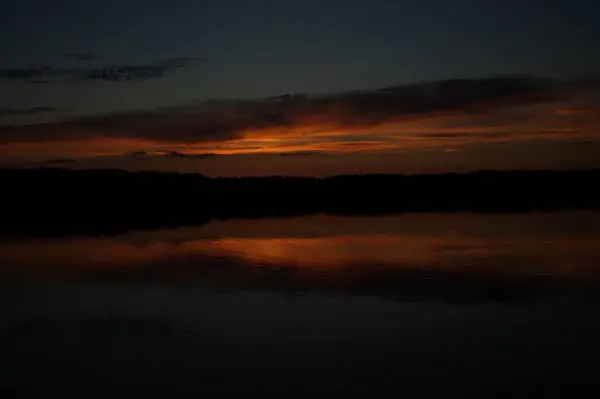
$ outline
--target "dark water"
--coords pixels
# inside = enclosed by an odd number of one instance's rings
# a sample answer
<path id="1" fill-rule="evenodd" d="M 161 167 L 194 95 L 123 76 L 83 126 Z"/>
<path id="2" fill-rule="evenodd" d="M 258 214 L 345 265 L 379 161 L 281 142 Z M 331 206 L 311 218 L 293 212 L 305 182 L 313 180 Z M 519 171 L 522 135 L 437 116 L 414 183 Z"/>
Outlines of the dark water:
<path id="1" fill-rule="evenodd" d="M 417 397 L 587 397 L 594 392 L 600 350 L 600 213 L 569 212 L 529 214 L 411 214 L 383 217 L 348 217 L 316 216 L 288 219 L 219 221 L 193 228 L 137 232 L 112 237 L 4 240 L 0 242 L 0 394 L 46 395 L 52 393 L 109 396 L 239 393 L 256 395 L 328 397 L 359 392 L 367 395 Z"/>

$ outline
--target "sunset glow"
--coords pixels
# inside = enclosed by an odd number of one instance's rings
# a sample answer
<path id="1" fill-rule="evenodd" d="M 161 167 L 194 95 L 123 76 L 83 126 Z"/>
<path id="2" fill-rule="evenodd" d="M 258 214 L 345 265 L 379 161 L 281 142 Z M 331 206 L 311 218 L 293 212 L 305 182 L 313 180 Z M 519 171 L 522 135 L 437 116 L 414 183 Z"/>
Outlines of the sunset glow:
<path id="1" fill-rule="evenodd" d="M 72 167 L 82 162 L 103 162 L 102 166 L 139 169 L 154 167 L 161 169 L 190 170 L 210 173 L 215 165 L 228 164 L 226 172 L 218 166 L 226 175 L 249 172 L 247 165 L 238 164 L 238 172 L 232 167 L 235 162 L 244 162 L 240 156 L 259 156 L 251 162 L 270 172 L 300 174 L 320 174 L 307 164 L 304 168 L 295 161 L 278 160 L 272 156 L 301 156 L 336 155 L 340 165 L 360 164 L 359 155 L 373 156 L 397 153 L 409 156 L 427 151 L 450 154 L 481 145 L 492 145 L 489 151 L 501 144 L 509 145 L 503 150 L 508 152 L 526 142 L 530 146 L 552 143 L 563 147 L 562 163 L 568 164 L 573 159 L 591 157 L 597 152 L 600 128 L 595 98 L 598 88 L 594 85 L 583 85 L 577 81 L 557 82 L 525 77 L 501 77 L 488 79 L 425 83 L 330 96 L 315 97 L 299 95 L 238 101 L 228 100 L 151 111 L 127 112 L 74 118 L 57 121 L 0 127 L 0 158 L 13 164 L 69 159 Z M 420 162 L 408 161 L 403 165 L 387 159 L 385 172 L 401 172 L 417 168 Z M 513 150 L 514 166 L 529 160 L 531 156 L 519 155 Z M 577 142 L 589 143 L 586 157 L 579 156 L 584 147 L 572 147 Z M 470 162 L 474 169 L 479 161 L 470 155 L 470 161 L 465 158 L 461 163 Z M 199 159 L 183 165 L 174 158 Z M 459 166 L 459 162 L 447 159 L 449 169 Z M 431 155 L 426 163 L 433 164 L 440 161 Z M 548 158 L 547 165 L 560 161 Z M 167 155 L 169 162 L 159 161 Z"/>

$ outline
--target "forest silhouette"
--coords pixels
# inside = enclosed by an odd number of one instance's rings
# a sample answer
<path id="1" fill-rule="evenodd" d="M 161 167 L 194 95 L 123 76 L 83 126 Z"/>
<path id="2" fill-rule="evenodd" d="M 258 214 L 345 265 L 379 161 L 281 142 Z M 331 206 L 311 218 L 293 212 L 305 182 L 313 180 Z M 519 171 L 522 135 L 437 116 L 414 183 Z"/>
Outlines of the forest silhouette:
<path id="1" fill-rule="evenodd" d="M 73 170 L 57 168 L 1 169 L 2 194 L 0 200 L 0 236 L 42 236 L 117 233 L 134 229 L 148 229 L 202 224 L 214 219 L 298 216 L 319 213 L 342 215 L 378 215 L 409 212 L 530 212 L 578 209 L 596 209 L 600 207 L 600 193 L 595 186 L 600 179 L 600 170 L 572 171 L 479 171 L 465 174 L 413 175 L 384 174 L 342 175 L 323 178 L 274 176 L 268 177 L 211 178 L 198 174 L 151 172 L 130 172 L 122 170 Z"/>

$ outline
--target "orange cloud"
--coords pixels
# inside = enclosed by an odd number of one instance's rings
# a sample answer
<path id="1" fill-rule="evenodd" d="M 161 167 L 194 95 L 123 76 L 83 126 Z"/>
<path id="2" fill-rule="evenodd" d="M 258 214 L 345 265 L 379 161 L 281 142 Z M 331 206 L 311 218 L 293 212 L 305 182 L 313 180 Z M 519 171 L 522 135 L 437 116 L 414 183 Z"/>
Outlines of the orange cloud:
<path id="1" fill-rule="evenodd" d="M 561 108 L 556 110 L 556 115 L 565 115 L 569 116 L 574 115 L 600 115 L 600 107 L 588 107 L 590 108 L 582 107 L 573 107 L 569 108 Z"/>
<path id="2" fill-rule="evenodd" d="M 84 158 L 94 156 L 116 155 L 138 151 L 151 152 L 158 150 L 175 151 L 182 154 L 228 154 L 306 152 L 330 152 L 341 153 L 420 149 L 436 147 L 453 148 L 476 143 L 526 140 L 571 139 L 597 139 L 600 125 L 595 108 L 555 107 L 556 102 L 568 103 L 570 98 L 595 88 L 595 83 L 575 81 L 559 82 L 517 76 L 485 79 L 455 80 L 400 86 L 379 90 L 346 93 L 338 96 L 322 96 L 290 95 L 266 99 L 235 101 L 213 101 L 195 106 L 166 108 L 145 112 L 120 113 L 81 118 L 61 122 L 14 126 L 0 126 L 0 156 L 16 158 L 55 157 Z M 577 115 L 579 118 L 564 118 L 565 115 Z"/>

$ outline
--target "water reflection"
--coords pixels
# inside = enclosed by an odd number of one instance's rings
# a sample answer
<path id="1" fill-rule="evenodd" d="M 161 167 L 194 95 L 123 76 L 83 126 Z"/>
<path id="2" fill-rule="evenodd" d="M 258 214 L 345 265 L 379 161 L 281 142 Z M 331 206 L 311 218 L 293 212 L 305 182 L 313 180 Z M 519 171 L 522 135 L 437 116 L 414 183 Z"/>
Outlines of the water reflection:
<path id="1" fill-rule="evenodd" d="M 600 213 L 575 212 L 550 214 L 428 214 L 355 218 L 320 216 L 290 219 L 216 221 L 201 227 L 127 233 L 119 236 L 5 240 L 0 245 L 0 394 L 24 394 L 36 396 L 58 391 L 89 397 L 90 393 L 141 395 L 166 395 L 232 392 L 277 397 L 358 393 L 403 394 L 409 397 L 437 397 L 456 393 L 458 397 L 578 397 L 578 390 L 595 389 L 596 361 L 600 354 L 600 320 L 597 316 L 600 281 Z"/>
<path id="2" fill-rule="evenodd" d="M 353 218 L 325 216 L 321 215 L 291 219 L 217 221 L 205 226 L 149 232 L 134 232 L 118 236 L 94 238 L 28 239 L 0 242 L 1 274 L 3 281 L 79 279 L 120 282 L 150 282 L 164 284 L 175 282 L 195 283 L 219 289 L 253 289 L 306 292 L 324 290 L 342 293 L 394 296 L 401 298 L 446 298 L 450 296 L 486 299 L 572 293 L 593 297 L 600 274 L 600 251 L 597 245 L 600 240 L 600 213 L 569 212 L 553 214 L 448 214 Z"/>

